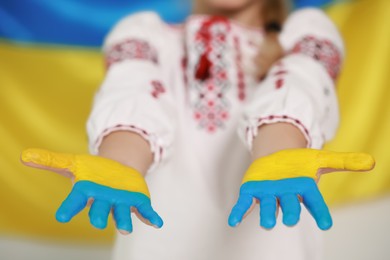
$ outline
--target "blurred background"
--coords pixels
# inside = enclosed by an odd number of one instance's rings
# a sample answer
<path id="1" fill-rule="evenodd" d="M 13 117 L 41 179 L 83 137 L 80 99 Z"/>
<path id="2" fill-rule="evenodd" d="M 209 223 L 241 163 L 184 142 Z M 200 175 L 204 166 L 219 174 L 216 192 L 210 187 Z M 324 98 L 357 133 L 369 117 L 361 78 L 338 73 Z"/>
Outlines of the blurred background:
<path id="1" fill-rule="evenodd" d="M 89 224 L 87 213 L 82 213 L 66 225 L 56 222 L 54 216 L 56 210 L 71 188 L 70 182 L 63 177 L 47 172 L 30 169 L 21 165 L 19 161 L 20 152 L 27 147 L 39 147 L 64 152 L 87 153 L 87 139 L 85 131 L 85 123 L 91 106 L 93 95 L 104 76 L 104 62 L 99 47 L 110 28 L 125 15 L 143 10 L 155 10 L 169 23 L 180 23 L 190 13 L 191 7 L 189 0 L 118 0 L 114 2 L 106 0 L 0 0 L 0 239 L 0 260 L 35 259 L 108 259 L 114 238 L 114 231 L 112 220 L 105 231 L 96 230 Z M 315 2 L 329 14 L 340 30 L 345 40 L 347 56 L 337 89 L 339 95 L 342 121 L 336 138 L 325 148 L 336 151 L 361 151 L 370 153 L 376 158 L 377 164 L 375 170 L 369 173 L 342 173 L 325 176 L 320 183 L 321 190 L 332 209 L 335 226 L 325 234 L 325 259 L 368 259 L 383 260 L 390 259 L 390 226 L 388 217 L 390 212 L 390 85 L 388 78 L 390 71 L 390 0 L 375 0 L 333 1 L 319 0 Z M 297 5 L 304 6 L 313 0 L 299 0 Z"/>

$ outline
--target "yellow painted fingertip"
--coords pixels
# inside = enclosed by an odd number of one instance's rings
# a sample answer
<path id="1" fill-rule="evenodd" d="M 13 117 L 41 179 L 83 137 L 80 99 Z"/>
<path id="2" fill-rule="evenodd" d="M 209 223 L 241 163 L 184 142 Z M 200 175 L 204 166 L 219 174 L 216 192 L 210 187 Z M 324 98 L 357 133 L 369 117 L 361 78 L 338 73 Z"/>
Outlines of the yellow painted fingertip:
<path id="1" fill-rule="evenodd" d="M 346 152 L 340 152 L 320 151 L 318 155 L 318 159 L 320 168 L 331 168 L 339 170 L 350 171 L 368 171 L 374 168 L 375 164 L 375 160 L 371 155 L 366 153 Z"/>
<path id="2" fill-rule="evenodd" d="M 22 151 L 21 158 L 22 162 L 27 163 L 32 163 L 37 165 L 59 169 L 70 169 L 73 165 L 74 160 L 74 156 L 70 154 L 55 153 L 44 149 L 34 148 L 30 148 Z"/>
<path id="3" fill-rule="evenodd" d="M 364 153 L 352 153 L 347 157 L 349 158 L 345 161 L 346 167 L 346 169 L 354 171 L 367 171 L 372 170 L 375 166 L 375 159 L 370 154 Z"/>
<path id="4" fill-rule="evenodd" d="M 46 165 L 48 160 L 46 151 L 41 149 L 34 148 L 30 148 L 22 151 L 21 158 L 22 162 L 27 163 L 33 163 L 41 165 Z"/>

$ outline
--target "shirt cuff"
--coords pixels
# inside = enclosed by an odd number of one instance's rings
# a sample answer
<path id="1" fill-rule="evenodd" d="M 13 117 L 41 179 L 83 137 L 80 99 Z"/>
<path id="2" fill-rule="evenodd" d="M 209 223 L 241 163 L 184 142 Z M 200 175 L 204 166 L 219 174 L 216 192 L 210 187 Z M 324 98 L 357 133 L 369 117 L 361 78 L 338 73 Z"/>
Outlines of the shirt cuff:
<path id="1" fill-rule="evenodd" d="M 104 138 L 110 134 L 117 131 L 127 131 L 139 134 L 143 138 L 149 143 L 150 148 L 153 155 L 153 164 L 149 167 L 148 172 L 153 171 L 161 161 L 163 157 L 164 152 L 164 148 L 162 143 L 160 139 L 156 135 L 149 133 L 145 130 L 141 128 L 134 125 L 115 125 L 117 126 L 107 128 L 99 135 L 95 142 L 91 145 L 90 149 L 92 154 L 97 154 L 100 146 Z"/>
<path id="2" fill-rule="evenodd" d="M 324 141 L 323 138 L 314 138 L 312 136 L 308 129 L 300 120 L 288 115 L 271 115 L 251 120 L 251 121 L 245 130 L 245 141 L 250 150 L 252 150 L 253 140 L 258 134 L 258 128 L 263 125 L 267 124 L 280 123 L 280 122 L 284 123 L 288 123 L 293 125 L 299 129 L 305 138 L 307 142 L 306 148 L 316 148 L 321 147 Z M 314 143 L 313 140 L 314 139 Z"/>

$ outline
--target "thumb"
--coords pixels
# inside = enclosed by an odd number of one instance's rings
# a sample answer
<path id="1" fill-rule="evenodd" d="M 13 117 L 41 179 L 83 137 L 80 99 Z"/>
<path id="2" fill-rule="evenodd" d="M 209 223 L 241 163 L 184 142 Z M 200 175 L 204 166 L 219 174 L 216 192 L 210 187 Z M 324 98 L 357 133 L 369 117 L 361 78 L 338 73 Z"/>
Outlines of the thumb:
<path id="1" fill-rule="evenodd" d="M 75 159 L 75 155 L 71 154 L 63 153 L 57 153 L 42 149 L 30 148 L 22 151 L 21 158 L 22 163 L 27 166 L 47 170 L 52 171 L 63 175 L 67 177 L 73 177 L 72 171 L 74 166 Z"/>
<path id="2" fill-rule="evenodd" d="M 319 151 L 318 158 L 319 163 L 319 167 L 325 169 L 330 169 L 350 171 L 368 171 L 373 169 L 375 165 L 375 161 L 373 157 L 366 153 L 345 153 L 326 151 Z"/>

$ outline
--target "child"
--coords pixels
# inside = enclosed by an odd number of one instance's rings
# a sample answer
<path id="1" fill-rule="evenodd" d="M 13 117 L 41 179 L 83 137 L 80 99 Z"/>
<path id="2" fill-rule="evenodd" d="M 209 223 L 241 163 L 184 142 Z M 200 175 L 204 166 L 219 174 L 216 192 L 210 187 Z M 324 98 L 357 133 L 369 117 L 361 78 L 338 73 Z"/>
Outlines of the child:
<path id="1" fill-rule="evenodd" d="M 91 152 L 102 157 L 45 154 L 47 158 L 27 150 L 22 159 L 30 165 L 40 164 L 60 173 L 74 176 L 76 183 L 71 194 L 57 212 L 57 219 L 65 223 L 86 205 L 88 198 L 94 198 L 90 211 L 91 223 L 98 228 L 104 228 L 111 208 L 118 229 L 123 235 L 131 232 L 130 206 L 145 224 L 162 227 L 162 220 L 150 206 L 149 191 L 141 175 L 145 175 L 155 205 L 165 224 L 161 230 L 153 229 L 133 218 L 136 231 L 128 236 L 118 236 L 115 247 L 114 259 L 244 259 L 321 259 L 321 236 L 312 218 L 304 211 L 300 214 L 299 198 L 306 205 L 321 229 L 328 229 L 331 225 L 330 215 L 316 187 L 309 197 L 300 188 L 313 185 L 321 168 L 351 168 L 343 155 L 334 160 L 343 163 L 323 164 L 322 153 L 310 149 L 285 150 L 295 148 L 319 148 L 334 135 L 338 124 L 338 108 L 334 85 L 343 59 L 343 43 L 334 25 L 320 10 L 305 9 L 292 13 L 283 25 L 283 30 L 277 39 L 284 18 L 283 1 L 263 0 L 198 0 L 194 3 L 195 13 L 179 26 L 166 25 L 155 13 L 141 13 L 127 17 L 115 27 L 105 41 L 104 49 L 107 63 L 107 75 L 96 97 L 88 124 Z M 237 226 L 252 206 L 260 200 L 260 225 L 266 229 L 258 228 L 258 214 L 249 214 L 239 227 L 232 229 L 226 223 L 228 216 L 230 226 Z M 316 160 L 321 161 L 310 179 L 298 169 L 310 166 Z M 275 226 L 278 202 L 283 210 L 283 223 L 294 228 L 289 228 L 280 224 Z M 241 185 L 240 198 L 231 212 Z M 122 164 L 118 165 L 100 157 L 109 158 Z M 242 175 L 253 161 L 242 183 Z M 265 177 L 258 175 L 270 171 Z M 288 152 L 281 155 L 278 151 Z"/>

